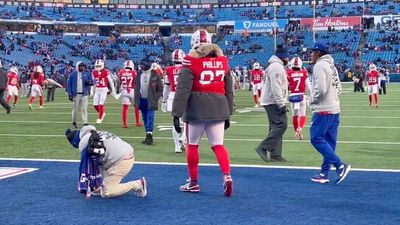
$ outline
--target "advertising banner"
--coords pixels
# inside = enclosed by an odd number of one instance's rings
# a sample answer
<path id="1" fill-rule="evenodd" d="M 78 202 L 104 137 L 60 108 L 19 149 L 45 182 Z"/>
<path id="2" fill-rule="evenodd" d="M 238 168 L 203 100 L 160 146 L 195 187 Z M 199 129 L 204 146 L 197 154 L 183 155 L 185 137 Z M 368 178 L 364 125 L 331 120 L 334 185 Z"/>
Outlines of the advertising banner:
<path id="1" fill-rule="evenodd" d="M 246 29 L 249 33 L 254 32 L 268 32 L 273 30 L 273 28 L 284 29 L 288 23 L 288 19 L 277 19 L 276 22 L 276 26 L 274 20 L 255 20 L 239 21 L 235 21 L 234 26 L 235 33 L 236 32 L 242 32 Z"/>
<path id="2" fill-rule="evenodd" d="M 329 26 L 330 27 L 337 29 L 343 29 L 355 26 L 360 26 L 361 24 L 361 17 L 359 16 L 354 16 L 350 17 L 336 17 L 316 18 L 301 18 L 300 23 L 301 27 L 307 27 L 311 28 L 313 27 L 318 30 L 327 30 Z"/>

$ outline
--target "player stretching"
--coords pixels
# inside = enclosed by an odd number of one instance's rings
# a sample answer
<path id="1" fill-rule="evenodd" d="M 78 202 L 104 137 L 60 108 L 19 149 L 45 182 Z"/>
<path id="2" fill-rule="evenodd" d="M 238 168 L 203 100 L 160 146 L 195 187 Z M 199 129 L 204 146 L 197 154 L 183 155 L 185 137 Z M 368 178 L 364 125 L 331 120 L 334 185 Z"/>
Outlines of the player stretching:
<path id="1" fill-rule="evenodd" d="M 228 60 L 223 54 L 222 50 L 216 45 L 211 43 L 211 35 L 205 30 L 197 30 L 192 36 L 191 41 L 192 49 L 188 55 L 183 60 L 183 67 L 179 76 L 172 111 L 174 127 L 178 133 L 181 133 L 180 123 L 179 118 L 183 116 L 183 119 L 187 126 L 187 133 L 188 145 L 186 154 L 190 179 L 188 183 L 180 187 L 180 191 L 187 192 L 199 192 L 200 188 L 198 181 L 199 145 L 204 132 L 207 134 L 208 142 L 216 157 L 222 171 L 223 177 L 224 196 L 231 196 L 233 189 L 233 182 L 230 173 L 229 155 L 223 144 L 224 140 L 224 130 L 230 127 L 229 118 L 233 111 L 233 100 L 232 79 L 229 75 Z"/>
<path id="2" fill-rule="evenodd" d="M 302 61 L 299 57 L 295 57 L 290 61 L 291 67 L 287 71 L 290 92 L 289 99 L 291 103 L 292 115 L 293 115 L 292 120 L 295 133 L 295 137 L 300 140 L 303 140 L 303 136 L 302 131 L 304 126 L 306 122 L 306 88 L 310 91 L 311 84 L 307 78 L 308 74 L 307 70 L 302 68 Z"/>
<path id="3" fill-rule="evenodd" d="M 374 96 L 375 106 L 377 109 L 378 107 L 378 95 L 379 77 L 379 73 L 375 64 L 370 64 L 369 69 L 370 70 L 366 72 L 366 82 L 368 85 L 369 103 L 371 107 L 372 105 L 372 95 Z"/>
<path id="4" fill-rule="evenodd" d="M 174 99 L 178 77 L 182 68 L 182 63 L 184 56 L 185 58 L 185 53 L 180 49 L 175 49 L 172 54 L 172 60 L 175 64 L 174 66 L 170 66 L 165 68 L 166 74 L 164 80 L 163 98 L 162 109 L 163 112 L 172 112 L 172 106 Z M 186 149 L 185 146 L 186 139 L 184 134 L 186 134 L 184 125 L 184 131 L 180 134 L 174 129 L 172 129 L 172 134 L 175 146 L 175 153 L 180 153 Z"/>
<path id="5" fill-rule="evenodd" d="M 123 128 L 128 128 L 128 122 L 127 124 L 129 105 L 130 105 L 134 103 L 134 82 L 137 76 L 137 74 L 135 70 L 134 69 L 134 64 L 131 60 L 127 60 L 124 64 L 124 69 L 120 70 L 119 75 L 118 90 L 122 89 L 121 93 L 122 103 L 123 107 L 122 112 Z M 134 107 L 134 109 L 136 125 L 137 126 L 141 127 L 142 125 L 140 122 L 140 116 L 139 111 L 137 107 Z"/>
<path id="6" fill-rule="evenodd" d="M 18 90 L 20 89 L 18 72 L 18 68 L 14 66 L 10 68 L 10 71 L 8 75 L 7 89 L 8 93 L 7 102 L 8 106 L 10 102 L 12 97 L 14 97 L 14 101 L 13 105 L 15 108 L 18 100 Z"/>
<path id="7" fill-rule="evenodd" d="M 262 82 L 264 77 L 264 72 L 261 68 L 260 70 L 260 64 L 257 62 L 253 64 L 253 70 L 250 71 L 250 76 L 253 93 L 254 107 L 259 107 L 259 99 L 261 95 Z"/>
<path id="8" fill-rule="evenodd" d="M 109 90 L 108 87 L 111 87 L 112 91 L 112 95 L 115 95 L 115 89 L 113 80 L 111 76 L 111 72 L 107 69 L 105 69 L 104 61 L 100 59 L 98 59 L 95 63 L 95 70 L 92 71 L 92 75 L 95 81 L 96 85 L 96 87 L 93 86 L 91 91 L 91 95 L 94 95 L 93 100 L 93 104 L 95 109 L 98 113 L 98 118 L 96 122 L 98 124 L 102 123 L 106 114 L 105 113 L 104 104 Z"/>
<path id="9" fill-rule="evenodd" d="M 37 94 L 39 95 L 39 102 L 40 106 L 39 109 L 43 109 L 43 91 L 42 86 L 45 79 L 43 72 L 43 68 L 40 66 L 36 66 L 35 68 L 34 66 L 34 71 L 31 75 L 31 96 L 29 100 L 29 109 L 32 110 L 34 110 L 33 109 L 32 105 L 35 99 Z"/>

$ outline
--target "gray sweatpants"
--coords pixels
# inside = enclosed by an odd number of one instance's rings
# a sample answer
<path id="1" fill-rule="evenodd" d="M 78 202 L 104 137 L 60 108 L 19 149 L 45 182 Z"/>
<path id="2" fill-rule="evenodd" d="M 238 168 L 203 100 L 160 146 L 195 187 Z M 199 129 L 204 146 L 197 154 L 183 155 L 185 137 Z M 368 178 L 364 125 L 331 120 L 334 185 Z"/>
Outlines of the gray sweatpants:
<path id="1" fill-rule="evenodd" d="M 77 94 L 74 98 L 73 104 L 72 115 L 72 122 L 75 123 L 76 123 L 76 117 L 78 108 L 82 109 L 81 110 L 81 115 L 83 123 L 88 123 L 88 116 L 87 112 L 88 102 L 88 97 L 87 95 Z"/>
<path id="2" fill-rule="evenodd" d="M 264 106 L 268 116 L 269 126 L 269 131 L 268 135 L 258 146 L 262 149 L 270 152 L 271 158 L 280 157 L 282 156 L 282 149 L 283 135 L 287 128 L 287 117 L 286 113 L 280 113 L 278 105 L 274 104 L 275 105 L 268 105 Z"/>

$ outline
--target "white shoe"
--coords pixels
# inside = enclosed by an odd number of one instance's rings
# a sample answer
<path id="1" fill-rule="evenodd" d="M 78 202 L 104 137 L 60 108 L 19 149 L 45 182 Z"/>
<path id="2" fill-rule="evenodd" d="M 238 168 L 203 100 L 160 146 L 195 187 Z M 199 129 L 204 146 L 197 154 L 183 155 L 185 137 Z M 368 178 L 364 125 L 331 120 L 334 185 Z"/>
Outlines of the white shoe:
<path id="1" fill-rule="evenodd" d="M 182 153 L 182 149 L 180 148 L 175 148 L 175 153 Z"/>
<path id="2" fill-rule="evenodd" d="M 102 122 L 102 120 L 101 119 L 97 119 L 96 122 L 97 124 L 101 124 Z"/>
<path id="3" fill-rule="evenodd" d="M 257 104 L 255 104 L 254 107 L 257 108 L 260 106 Z"/>
<path id="4" fill-rule="evenodd" d="M 147 195 L 147 183 L 145 178 L 143 177 L 139 180 L 140 182 L 142 187 L 140 188 L 142 189 L 137 190 L 136 193 L 138 197 L 146 197 Z"/>
<path id="5" fill-rule="evenodd" d="M 40 106 L 39 109 L 44 109 L 44 107 L 42 106 Z"/>

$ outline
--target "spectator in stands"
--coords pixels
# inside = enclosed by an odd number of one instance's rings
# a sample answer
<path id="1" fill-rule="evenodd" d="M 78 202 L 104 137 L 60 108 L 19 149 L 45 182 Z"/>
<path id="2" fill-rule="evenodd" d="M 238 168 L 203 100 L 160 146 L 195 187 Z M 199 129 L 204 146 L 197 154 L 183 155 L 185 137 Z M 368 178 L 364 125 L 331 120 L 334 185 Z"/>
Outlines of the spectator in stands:
<path id="1" fill-rule="evenodd" d="M 0 103 L 6 110 L 7 114 L 9 114 L 11 112 L 11 108 L 6 102 L 4 99 L 4 93 L 6 89 L 7 85 L 8 78 L 7 75 L 7 71 L 3 68 L 2 63 L 0 60 Z"/>

